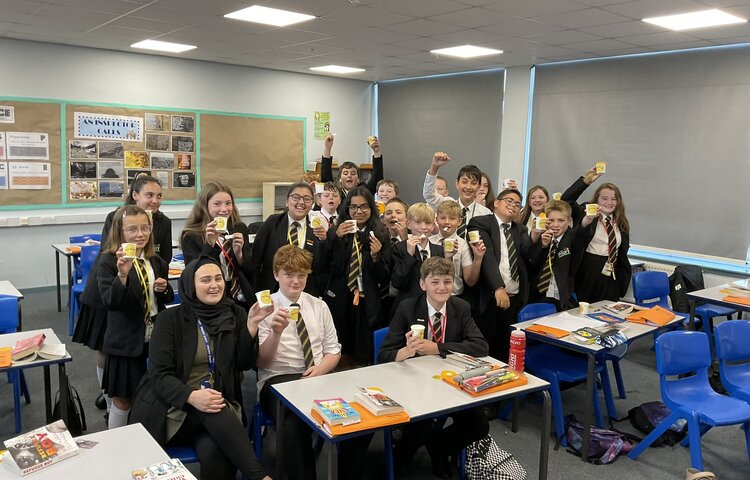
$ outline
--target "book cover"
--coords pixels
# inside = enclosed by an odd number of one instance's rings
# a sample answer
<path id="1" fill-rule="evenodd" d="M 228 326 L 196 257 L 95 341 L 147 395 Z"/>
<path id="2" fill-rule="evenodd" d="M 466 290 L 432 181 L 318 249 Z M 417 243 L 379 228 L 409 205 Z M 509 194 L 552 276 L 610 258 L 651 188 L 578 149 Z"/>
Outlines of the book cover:
<path id="1" fill-rule="evenodd" d="M 12 363 L 12 347 L 0 347 L 0 368 L 10 367 Z"/>
<path id="2" fill-rule="evenodd" d="M 71 456 L 78 454 L 79 448 L 62 420 L 58 421 L 5 441 L 4 444 L 7 449 L 6 458 L 2 462 L 22 476 L 36 471 L 63 460 Z"/>
<path id="3" fill-rule="evenodd" d="M 43 344 L 46 336 L 42 333 L 23 339 L 17 341 L 12 352 L 12 360 L 15 361 L 38 352 Z"/>
<path id="4" fill-rule="evenodd" d="M 132 471 L 132 480 L 197 480 L 195 476 L 185 467 L 179 459 L 170 459 L 165 461 L 142 467 Z"/>
<path id="5" fill-rule="evenodd" d="M 44 343 L 37 353 L 39 357 L 50 360 L 53 360 L 65 357 L 66 351 L 65 344 L 52 344 Z"/>
<path id="6" fill-rule="evenodd" d="M 315 400 L 313 408 L 320 413 L 325 422 L 333 426 L 333 425 L 357 423 L 361 420 L 360 414 L 348 403 L 341 398 L 332 398 L 334 399 Z"/>
<path id="7" fill-rule="evenodd" d="M 624 302 L 618 302 L 611 304 L 603 305 L 603 309 L 604 308 L 616 314 L 624 315 L 629 313 L 633 311 L 634 305 Z"/>
<path id="8" fill-rule="evenodd" d="M 571 332 L 573 338 L 581 343 L 589 344 L 593 344 L 596 340 L 602 333 L 596 329 L 589 327 L 583 327 Z"/>
<path id="9" fill-rule="evenodd" d="M 624 319 L 604 312 L 597 313 L 591 313 L 586 315 L 593 319 L 601 321 L 608 323 L 620 323 L 625 321 Z"/>
<path id="10" fill-rule="evenodd" d="M 376 387 L 364 388 L 360 386 L 360 391 L 355 394 L 355 399 L 372 413 L 376 416 L 400 412 L 404 410 L 400 404 L 382 392 L 382 390 Z"/>
<path id="11" fill-rule="evenodd" d="M 659 306 L 654 306 L 653 308 L 646 310 L 640 310 L 633 313 L 626 318 L 628 321 L 645 324 L 653 326 L 663 326 L 665 325 L 675 318 L 675 314 L 672 312 Z"/>

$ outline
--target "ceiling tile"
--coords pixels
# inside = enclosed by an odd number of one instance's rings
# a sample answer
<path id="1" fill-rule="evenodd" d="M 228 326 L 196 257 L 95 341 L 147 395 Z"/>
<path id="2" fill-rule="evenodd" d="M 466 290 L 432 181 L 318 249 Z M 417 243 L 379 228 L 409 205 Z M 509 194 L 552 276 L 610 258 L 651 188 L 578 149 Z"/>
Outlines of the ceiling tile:
<path id="1" fill-rule="evenodd" d="M 671 32 L 666 32 L 643 35 L 621 37 L 619 40 L 635 45 L 655 48 L 694 41 L 696 39 L 682 33 L 669 31 Z"/>
<path id="2" fill-rule="evenodd" d="M 436 21 L 450 23 L 467 28 L 477 28 L 496 24 L 500 22 L 507 21 L 508 17 L 506 14 L 477 7 L 441 15 L 431 16 L 429 18 Z"/>
<path id="3" fill-rule="evenodd" d="M 587 52 L 610 51 L 614 50 L 632 48 L 633 44 L 628 44 L 617 40 L 607 39 L 602 39 L 593 41 L 577 43 L 567 44 L 566 47 L 575 50 Z"/>
<path id="4" fill-rule="evenodd" d="M 486 43 L 500 40 L 504 37 L 495 33 L 486 32 L 476 29 L 466 29 L 456 32 L 431 36 L 436 39 L 455 44 L 468 44 L 482 46 Z"/>
<path id="5" fill-rule="evenodd" d="M 464 29 L 462 27 L 457 25 L 453 25 L 425 19 L 418 19 L 412 21 L 391 25 L 386 25 L 382 27 L 385 30 L 400 32 L 414 35 L 429 36 L 454 32 Z"/>
<path id="6" fill-rule="evenodd" d="M 628 36 L 664 32 L 663 28 L 637 20 L 629 22 L 584 28 L 581 28 L 580 31 L 594 35 L 597 35 L 603 37 L 614 38 Z"/>
<path id="7" fill-rule="evenodd" d="M 358 25 L 363 25 L 373 27 L 377 27 L 401 23 L 413 20 L 418 17 L 404 15 L 370 7 L 360 7 L 355 9 L 346 9 L 330 15 L 327 18 L 338 21 Z"/>
<path id="8" fill-rule="evenodd" d="M 385 10 L 403 15 L 421 18 L 448 13 L 457 11 L 468 8 L 466 4 L 448 0 L 386 0 L 378 5 Z"/>
<path id="9" fill-rule="evenodd" d="M 632 19 L 596 8 L 590 8 L 588 9 L 554 15 L 548 15 L 537 17 L 536 20 L 542 23 L 553 25 L 567 29 L 575 29 L 601 25 L 620 23 L 625 22 Z"/>
<path id="10" fill-rule="evenodd" d="M 525 0 L 521 1 L 513 0 L 501 0 L 485 6 L 485 8 L 501 12 L 507 15 L 522 18 L 536 17 L 586 9 L 587 6 L 568 0 Z"/>
<path id="11" fill-rule="evenodd" d="M 670 15 L 701 10 L 705 10 L 706 6 L 695 1 L 691 0 L 640 0 L 627 3 L 616 4 L 602 7 L 603 10 L 636 19 L 641 19 L 650 17 Z"/>
<path id="12" fill-rule="evenodd" d="M 535 19 L 515 19 L 501 24 L 485 27 L 481 27 L 480 30 L 500 35 L 504 37 L 529 37 L 542 34 L 565 30 L 566 28 L 551 24 L 541 22 Z"/>
<path id="13" fill-rule="evenodd" d="M 565 30 L 562 31 L 544 34 L 538 36 L 528 37 L 526 38 L 531 38 L 539 43 L 551 45 L 562 45 L 572 43 L 597 40 L 602 37 L 598 36 L 576 30 Z"/>

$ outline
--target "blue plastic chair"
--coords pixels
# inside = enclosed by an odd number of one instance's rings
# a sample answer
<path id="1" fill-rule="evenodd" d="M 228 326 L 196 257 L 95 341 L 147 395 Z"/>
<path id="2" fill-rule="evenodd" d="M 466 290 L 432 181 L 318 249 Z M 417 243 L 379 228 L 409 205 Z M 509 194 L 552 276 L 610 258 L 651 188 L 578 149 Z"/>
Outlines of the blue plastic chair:
<path id="1" fill-rule="evenodd" d="M 720 373 L 722 384 L 732 396 L 750 403 L 750 341 L 750 321 L 742 320 L 731 320 L 720 324 L 715 327 L 716 355 L 720 363 Z"/>
<path id="2" fill-rule="evenodd" d="M 688 438 L 692 467 L 703 471 L 703 463 L 700 439 L 711 427 L 743 424 L 749 459 L 750 459 L 750 405 L 744 401 L 716 393 L 711 387 L 708 380 L 708 367 L 712 364 L 708 337 L 704 332 L 686 331 L 675 331 L 662 334 L 656 341 L 656 369 L 659 374 L 662 400 L 672 413 L 665 419 L 627 455 L 634 460 L 670 427 L 676 420 L 686 419 L 688 427 Z M 690 376 L 673 379 L 672 377 L 694 373 Z"/>
<path id="3" fill-rule="evenodd" d="M 164 448 L 169 457 L 178 459 L 184 464 L 200 462 L 196 451 L 194 448 L 185 446 L 177 446 L 175 447 L 170 447 Z"/>
<path id="4" fill-rule="evenodd" d="M 84 290 L 92 267 L 100 251 L 100 245 L 83 245 L 81 251 L 79 269 L 81 276 L 80 281 L 72 285 L 69 302 L 70 306 L 69 311 L 69 335 L 73 336 L 75 320 L 78 314 L 80 307 L 80 298 Z"/>
<path id="5" fill-rule="evenodd" d="M 374 353 L 373 360 L 373 364 L 378 364 L 378 354 L 380 347 L 386 336 L 389 330 L 389 327 L 384 327 L 373 332 L 373 347 Z"/>
<path id="6" fill-rule="evenodd" d="M 20 399 L 22 393 L 28 405 L 31 401 L 23 370 L 8 370 L 8 380 L 13 386 L 14 417 L 15 421 L 15 432 L 20 433 L 22 429 L 21 404 Z M 16 333 L 18 325 L 18 299 L 14 296 L 0 295 L 0 334 Z"/>
<path id="7" fill-rule="evenodd" d="M 562 445 L 568 445 L 565 435 L 561 388 L 562 383 L 578 384 L 587 380 L 587 374 L 588 360 L 586 356 L 572 352 L 547 344 L 527 345 L 525 360 L 526 368 L 532 373 L 544 379 L 550 383 L 550 389 L 556 436 Z M 519 322 L 526 321 L 556 313 L 554 305 L 546 303 L 531 303 L 522 308 L 518 315 Z M 602 365 L 598 361 L 594 373 L 602 376 L 602 387 L 610 416 L 616 416 L 614 409 L 614 401 L 608 378 Z M 598 391 L 594 387 L 594 397 L 592 398 L 597 425 L 602 426 L 604 422 L 598 398 Z"/>
<path id="8" fill-rule="evenodd" d="M 668 301 L 670 291 L 668 275 L 664 272 L 658 271 L 644 271 L 633 274 L 632 282 L 634 298 L 637 305 L 648 307 L 659 306 L 670 309 Z"/>
<path id="9" fill-rule="evenodd" d="M 93 240 L 101 243 L 101 233 L 93 233 L 91 234 L 75 235 L 69 237 L 69 243 L 74 244 L 78 244 L 86 242 L 88 240 Z M 71 285 L 73 285 L 79 281 L 82 277 L 82 273 L 80 270 L 80 259 L 78 255 L 73 255 L 73 267 L 72 274 Z"/>

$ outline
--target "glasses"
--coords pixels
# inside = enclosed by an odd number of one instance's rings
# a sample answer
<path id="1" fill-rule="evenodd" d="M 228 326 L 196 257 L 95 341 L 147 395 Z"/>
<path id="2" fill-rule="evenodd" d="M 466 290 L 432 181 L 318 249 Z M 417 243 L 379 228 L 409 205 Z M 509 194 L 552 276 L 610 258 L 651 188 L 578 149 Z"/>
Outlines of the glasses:
<path id="1" fill-rule="evenodd" d="M 310 196 L 304 196 L 297 194 L 293 194 L 288 197 L 294 202 L 297 203 L 303 200 L 305 204 L 310 204 L 313 202 L 313 198 Z"/>
<path id="2" fill-rule="evenodd" d="M 522 204 L 513 200 L 509 197 L 505 197 L 498 200 L 504 201 L 508 206 L 513 206 L 519 209 L 522 207 Z"/>
<path id="3" fill-rule="evenodd" d="M 152 231 L 152 226 L 150 225 L 143 225 L 139 227 L 135 226 L 130 227 L 124 230 L 124 232 L 130 235 L 134 235 L 138 233 L 139 231 L 144 234 L 149 235 Z"/>
<path id="4" fill-rule="evenodd" d="M 356 205 L 352 205 L 349 205 L 349 211 L 352 213 L 356 213 L 357 211 L 366 212 L 370 211 L 370 207 L 368 204 Z"/>

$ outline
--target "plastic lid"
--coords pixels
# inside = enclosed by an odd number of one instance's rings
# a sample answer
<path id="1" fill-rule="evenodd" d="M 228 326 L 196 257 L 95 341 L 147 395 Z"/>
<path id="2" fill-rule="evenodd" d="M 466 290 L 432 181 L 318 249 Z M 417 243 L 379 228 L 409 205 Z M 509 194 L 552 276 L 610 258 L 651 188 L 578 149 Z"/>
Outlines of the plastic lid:
<path id="1" fill-rule="evenodd" d="M 522 330 L 520 330 L 516 329 L 518 330 L 514 330 L 511 332 L 511 336 L 518 337 L 525 337 L 525 332 Z"/>

